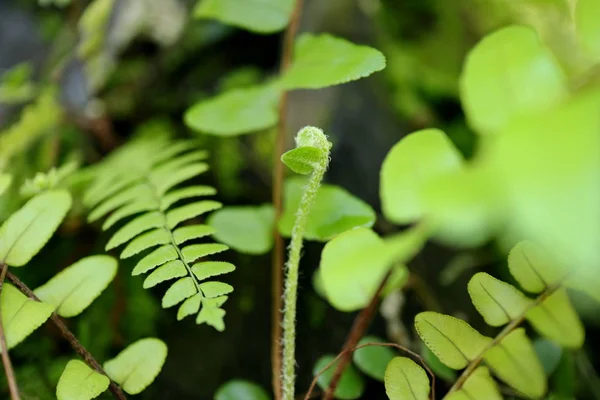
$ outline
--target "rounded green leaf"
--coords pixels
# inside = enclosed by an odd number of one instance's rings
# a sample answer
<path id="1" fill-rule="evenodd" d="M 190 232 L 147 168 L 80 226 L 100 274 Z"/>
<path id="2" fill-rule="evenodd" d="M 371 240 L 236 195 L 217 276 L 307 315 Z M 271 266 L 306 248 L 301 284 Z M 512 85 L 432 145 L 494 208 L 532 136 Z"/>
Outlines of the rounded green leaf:
<path id="1" fill-rule="evenodd" d="M 460 390 L 452 393 L 443 399 L 448 400 L 471 400 L 475 398 L 489 400 L 504 400 L 500 393 L 494 380 L 491 376 L 487 367 L 478 367 L 465 382 Z"/>
<path id="2" fill-rule="evenodd" d="M 526 318 L 540 334 L 554 341 L 564 347 L 576 349 L 581 347 L 585 339 L 585 334 L 584 327 L 570 301 L 566 289 L 561 288 L 547 298 L 540 304 L 528 311 Z"/>
<path id="3" fill-rule="evenodd" d="M 60 377 L 56 391 L 57 400 L 88 400 L 96 398 L 108 388 L 110 381 L 108 377 L 92 369 L 82 361 L 76 360 L 69 361 Z"/>
<path id="4" fill-rule="evenodd" d="M 353 228 L 360 227 L 370 227 L 374 224 L 376 216 L 372 207 L 342 188 L 334 185 L 322 184 L 319 190 L 309 215 L 304 238 L 310 240 L 326 241 L 339 234 Z M 299 206 L 305 182 L 304 178 L 287 179 L 284 185 L 284 210 L 279 222 L 279 230 L 283 236 L 290 237 L 295 219 L 295 215 Z"/>
<path id="5" fill-rule="evenodd" d="M 130 394 L 138 394 L 152 383 L 161 370 L 167 355 L 167 347 L 165 343 L 158 339 L 154 338 L 146 338 L 137 341 L 129 346 L 114 358 L 104 363 L 104 369 L 110 378 L 121 386 L 123 390 Z"/>
<path id="6" fill-rule="evenodd" d="M 461 369 L 466 367 L 468 363 L 480 355 L 492 340 L 482 335 L 463 320 L 447 315 L 434 312 L 421 312 L 415 318 L 415 327 L 421 339 L 439 359 L 443 363 L 449 367 L 455 369 Z"/>
<path id="7" fill-rule="evenodd" d="M 506 336 L 500 343 L 486 352 L 484 358 L 487 364 L 500 379 L 513 388 L 530 398 L 540 398 L 546 390 L 546 378 L 542 367 L 531 342 L 525 333 L 524 328 L 517 328 Z"/>
<path id="8" fill-rule="evenodd" d="M 391 149 L 384 160 L 380 173 L 380 194 L 383 213 L 390 221 L 402 224 L 413 222 L 423 217 L 424 211 L 423 188 L 433 179 L 462 168 L 463 158 L 454 145 L 443 132 L 437 129 L 427 129 L 412 133 L 406 136 Z"/>
<path id="9" fill-rule="evenodd" d="M 278 119 L 277 108 L 280 92 L 274 85 L 263 85 L 259 86 L 231 90 L 211 98 L 198 102 L 186 111 L 184 121 L 188 127 L 200 132 L 220 136 L 233 136 L 255 132 L 268 128 L 276 124 Z"/>
<path id="10" fill-rule="evenodd" d="M 5 282 L 2 289 L 0 305 L 1 309 L 3 327 L 5 332 L 7 347 L 10 349 L 18 344 L 39 327 L 49 318 L 54 310 L 52 305 L 30 299 L 13 286 Z"/>
<path id="11" fill-rule="evenodd" d="M 260 386 L 252 382 L 243 380 L 232 380 L 221 386 L 217 391 L 215 395 L 215 400 L 269 400 L 270 398 L 264 389 Z"/>
<path id="12" fill-rule="evenodd" d="M 385 387 L 387 396 L 391 400 L 428 400 L 430 391 L 430 383 L 425 370 L 409 358 L 403 357 L 395 357 L 389 363 L 385 371 Z"/>
<path id="13" fill-rule="evenodd" d="M 225 24 L 229 24 L 261 34 L 273 33 L 284 29 L 288 23 L 294 4 L 294 0 L 270 0 L 252 1 L 226 0 L 200 0 L 194 10 L 194 15 L 196 18 L 209 19 L 215 19 Z"/>
<path id="14" fill-rule="evenodd" d="M 374 232 L 367 228 L 356 228 L 345 232 L 337 236 L 325 245 L 322 253 L 320 266 L 322 282 L 328 301 L 337 309 L 343 311 L 354 311 L 365 307 L 375 293 L 393 263 L 403 264 L 415 255 L 425 242 L 424 231 L 417 227 L 383 240 Z M 396 270 L 393 275 L 400 274 Z"/>
<path id="15" fill-rule="evenodd" d="M 514 246 L 511 250 L 508 257 L 508 264 L 510 273 L 520 285 L 524 289 L 533 293 L 539 293 L 562 279 L 567 273 L 564 267 L 550 258 L 546 251 L 540 246 L 528 241 L 521 241 Z"/>
<path id="16" fill-rule="evenodd" d="M 386 62 L 384 55 L 377 50 L 367 46 L 356 45 L 346 40 L 326 34 L 313 35 L 304 33 L 296 41 L 294 56 L 294 60 L 291 66 L 282 77 L 281 84 L 285 89 L 316 89 L 344 83 L 362 78 L 370 75 L 385 68 Z"/>
<path id="17" fill-rule="evenodd" d="M 364 381 L 361 376 L 351 364 L 348 364 L 344 369 L 335 391 L 334 396 L 336 399 L 347 400 L 351 400 L 359 398 L 362 396 L 364 389 Z M 323 390 L 327 389 L 332 378 L 339 360 L 338 360 L 319 376 L 317 383 Z M 325 355 L 317 361 L 313 369 L 313 374 L 314 376 L 334 360 L 335 356 L 331 355 Z"/>
<path id="18" fill-rule="evenodd" d="M 47 242 L 60 224 L 71 206 L 71 195 L 65 190 L 51 190 L 36 196 L 30 200 L 7 220 L 0 228 L 0 260 L 11 266 L 17 267 L 22 266 L 31 260 Z"/>
<path id="19" fill-rule="evenodd" d="M 489 134 L 498 133 L 513 117 L 547 109 L 561 102 L 568 95 L 568 85 L 565 75 L 549 50 L 543 46 L 534 30 L 524 26 L 511 26 L 499 30 L 485 37 L 468 55 L 460 81 L 462 103 L 471 125 L 481 134 Z"/>
<path id="20" fill-rule="evenodd" d="M 532 302 L 529 298 L 513 286 L 497 279 L 486 273 L 481 272 L 475 274 L 468 283 L 468 292 L 475 307 L 483 317 L 486 323 L 492 326 L 500 326 L 505 324 L 514 319 L 518 318 Z"/>
<path id="21" fill-rule="evenodd" d="M 212 213 L 206 222 L 216 230 L 212 235 L 215 239 L 242 253 L 251 254 L 264 254 L 270 251 L 273 244 L 274 210 L 271 204 L 266 204 L 259 206 L 249 206 L 227 207 Z"/>
<path id="22" fill-rule="evenodd" d="M 562 356 L 563 352 L 561 347 L 554 342 L 546 339 L 536 339 L 533 343 L 534 348 L 539 359 L 543 367 L 546 376 L 550 376 L 556 369 Z"/>
<path id="23" fill-rule="evenodd" d="M 0 172 L 0 195 L 1 195 L 9 188 L 12 181 L 12 175 Z"/>
<path id="24" fill-rule="evenodd" d="M 84 258 L 61 271 L 43 285 L 34 290 L 35 294 L 43 301 L 53 305 L 60 316 L 71 317 L 78 315 L 83 311 L 97 298 L 113 279 L 117 271 L 117 261 L 112 257 L 104 255 L 97 255 Z"/>
<path id="25" fill-rule="evenodd" d="M 356 350 L 353 355 L 353 360 L 356 365 L 362 372 L 371 377 L 378 380 L 383 381 L 385 376 L 386 368 L 395 355 L 395 353 L 391 348 L 382 346 L 368 346 Z M 358 344 L 360 345 L 368 343 L 385 343 L 384 339 L 374 336 L 365 336 Z"/>
<path id="26" fill-rule="evenodd" d="M 575 25 L 579 41 L 582 47 L 593 60 L 597 62 L 600 58 L 600 24 L 597 23 L 600 19 L 600 3 L 596 0 L 578 0 L 575 4 Z"/>

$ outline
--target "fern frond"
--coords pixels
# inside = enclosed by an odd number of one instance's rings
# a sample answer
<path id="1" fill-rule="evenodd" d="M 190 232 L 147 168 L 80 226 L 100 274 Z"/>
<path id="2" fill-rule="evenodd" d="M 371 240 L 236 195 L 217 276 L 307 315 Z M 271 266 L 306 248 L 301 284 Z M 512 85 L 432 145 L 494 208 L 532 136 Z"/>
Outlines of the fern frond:
<path id="1" fill-rule="evenodd" d="M 546 377 L 532 343 L 520 326 L 526 319 L 539 334 L 567 348 L 580 348 L 584 340 L 584 330 L 575 310 L 572 306 L 564 286 L 568 286 L 574 289 L 586 290 L 577 286 L 577 280 L 572 279 L 573 272 L 553 262 L 540 248 L 529 242 L 521 242 L 511 250 L 509 257 L 509 270 L 518 283 L 525 289 L 539 294 L 535 299 L 529 298 L 518 289 L 485 273 L 476 273 L 469 282 L 468 290 L 475 307 L 489 325 L 496 326 L 507 325 L 495 338 L 484 337 L 464 321 L 450 316 L 432 312 L 422 312 L 415 317 L 415 326 L 420 337 L 441 362 L 453 369 L 465 369 L 450 391 L 448 398 L 456 399 L 467 398 L 469 393 L 479 396 L 484 392 L 495 392 L 491 379 L 485 378 L 480 381 L 483 392 L 475 393 L 476 371 L 480 371 L 479 364 L 484 361 L 498 378 L 528 398 L 540 398 L 546 390 Z M 490 394 L 490 399 L 499 396 Z"/>
<path id="2" fill-rule="evenodd" d="M 222 204 L 216 201 L 199 198 L 216 194 L 214 187 L 202 185 L 180 186 L 186 181 L 208 170 L 207 151 L 198 150 L 196 141 L 182 141 L 174 142 L 160 138 L 138 138 L 109 157 L 95 171 L 96 177 L 83 200 L 91 210 L 88 220 L 93 221 L 105 218 L 102 229 L 107 230 L 121 224 L 105 246 L 107 250 L 126 245 L 119 256 L 123 259 L 142 254 L 132 272 L 134 276 L 148 273 L 143 288 L 150 288 L 167 281 L 172 281 L 162 300 L 162 306 L 166 308 L 181 304 L 177 316 L 179 320 L 190 315 L 197 314 L 196 322 L 209 324 L 219 330 L 224 329 L 222 305 L 233 288 L 225 283 L 206 279 L 234 271 L 234 265 L 226 262 L 206 261 L 206 257 L 225 251 L 228 247 L 219 243 L 187 243 L 214 234 L 214 229 L 207 225 L 199 224 L 180 226 L 185 222 L 221 208 Z"/>

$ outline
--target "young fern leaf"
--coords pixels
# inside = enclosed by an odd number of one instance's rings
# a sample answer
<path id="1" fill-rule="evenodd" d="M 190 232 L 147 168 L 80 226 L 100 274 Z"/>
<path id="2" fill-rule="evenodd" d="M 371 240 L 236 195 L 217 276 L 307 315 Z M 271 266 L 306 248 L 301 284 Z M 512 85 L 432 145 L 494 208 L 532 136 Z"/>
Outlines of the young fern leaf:
<path id="1" fill-rule="evenodd" d="M 521 242 L 512 249 L 509 258 L 509 270 L 520 284 L 530 292 L 540 293 L 536 299 L 527 298 L 520 290 L 485 273 L 476 273 L 468 283 L 468 290 L 475 307 L 487 323 L 493 326 L 507 325 L 494 339 L 484 337 L 464 322 L 453 317 L 431 312 L 420 313 L 415 319 L 415 326 L 423 341 L 439 359 L 443 363 L 451 368 L 458 369 L 466 368 L 449 393 L 451 399 L 490 398 L 501 398 L 489 383 L 490 379 L 483 376 L 484 372 L 476 379 L 476 371 L 480 371 L 479 364 L 484 360 L 498 378 L 528 398 L 540 398 L 546 392 L 546 377 L 533 345 L 520 324 L 526 319 L 539 334 L 565 347 L 578 348 L 583 344 L 584 338 L 583 326 L 570 302 L 563 284 L 569 281 L 565 269 L 550 260 L 539 247 L 529 242 Z"/>
<path id="2" fill-rule="evenodd" d="M 91 221 L 106 217 L 102 229 L 107 230 L 128 219 L 112 236 L 106 245 L 107 250 L 125 245 L 119 256 L 123 259 L 142 254 L 141 258 L 132 271 L 133 275 L 149 273 L 143 284 L 144 288 L 153 287 L 163 282 L 175 280 L 167 290 L 162 300 L 162 306 L 166 308 L 181 304 L 177 316 L 178 320 L 197 313 L 197 324 L 206 323 L 221 331 L 225 328 L 223 320 L 225 312 L 221 307 L 233 289 L 229 284 L 205 279 L 233 271 L 235 267 L 231 263 L 207 261 L 201 259 L 227 250 L 228 246 L 218 243 L 188 244 L 187 242 L 213 234 L 214 230 L 207 225 L 199 224 L 180 226 L 184 222 L 221 208 L 221 203 L 211 200 L 196 200 L 200 196 L 215 195 L 216 191 L 213 187 L 199 185 L 180 187 L 182 183 L 208 170 L 208 165 L 204 162 L 208 152 L 196 149 L 196 141 L 172 142 L 160 137 L 148 139 L 139 138 L 110 156 L 96 171 L 96 178 L 83 199 L 92 210 L 89 217 Z"/>
<path id="3" fill-rule="evenodd" d="M 428 400 L 430 392 L 430 383 L 426 373 L 420 366 L 410 359 L 406 357 L 394 357 L 388 364 L 386 369 L 384 378 L 386 393 L 390 400 Z"/>

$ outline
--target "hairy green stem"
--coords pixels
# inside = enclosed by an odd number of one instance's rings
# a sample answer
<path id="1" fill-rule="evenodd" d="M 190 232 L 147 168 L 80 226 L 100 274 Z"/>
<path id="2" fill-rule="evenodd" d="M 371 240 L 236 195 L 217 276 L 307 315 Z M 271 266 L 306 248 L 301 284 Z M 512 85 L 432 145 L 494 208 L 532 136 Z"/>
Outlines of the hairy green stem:
<path id="1" fill-rule="evenodd" d="M 296 329 L 295 325 L 299 266 L 304 234 L 308 217 L 329 162 L 329 153 L 330 143 L 326 141 L 325 137 L 321 131 L 315 128 L 307 127 L 300 132 L 297 139 L 298 146 L 297 150 L 308 144 L 308 147 L 315 147 L 322 151 L 321 157 L 317 159 L 306 160 L 312 169 L 312 173 L 303 193 L 296 215 L 295 221 L 292 231 L 288 260 L 286 266 L 286 274 L 284 291 L 283 326 L 283 355 L 282 372 L 283 400 L 293 400 L 295 392 L 295 349 Z M 316 134 L 320 136 L 316 139 L 320 142 L 302 143 L 302 136 L 312 136 Z"/>

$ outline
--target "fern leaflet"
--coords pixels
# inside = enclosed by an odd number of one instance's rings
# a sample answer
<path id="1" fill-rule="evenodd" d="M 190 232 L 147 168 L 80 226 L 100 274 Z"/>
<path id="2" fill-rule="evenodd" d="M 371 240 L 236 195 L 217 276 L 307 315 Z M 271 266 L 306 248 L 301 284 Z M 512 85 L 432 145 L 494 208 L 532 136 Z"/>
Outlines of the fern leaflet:
<path id="1" fill-rule="evenodd" d="M 175 280 L 164 294 L 161 305 L 166 308 L 181 304 L 177 315 L 178 321 L 189 315 L 197 314 L 196 320 L 197 324 L 206 323 L 221 331 L 225 328 L 223 320 L 225 312 L 221 307 L 233 289 L 230 285 L 217 281 L 206 281 L 206 279 L 234 271 L 235 267 L 231 263 L 202 260 L 207 257 L 225 251 L 228 247 L 219 243 L 186 243 L 215 233 L 212 228 L 203 224 L 181 225 L 185 222 L 222 207 L 218 201 L 197 198 L 216 194 L 216 190 L 208 186 L 179 186 L 185 182 L 208 170 L 207 152 L 198 150 L 194 141 L 174 141 L 161 137 L 137 139 L 115 152 L 96 168 L 94 179 L 83 200 L 91 210 L 88 220 L 93 221 L 106 217 L 102 229 L 107 230 L 128 219 L 112 236 L 106 246 L 107 250 L 126 245 L 119 256 L 124 259 L 144 253 L 132 271 L 133 275 L 149 273 L 143 284 L 143 288 L 151 288 L 163 282 Z M 188 203 L 180 205 L 183 200 Z"/>

